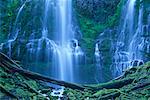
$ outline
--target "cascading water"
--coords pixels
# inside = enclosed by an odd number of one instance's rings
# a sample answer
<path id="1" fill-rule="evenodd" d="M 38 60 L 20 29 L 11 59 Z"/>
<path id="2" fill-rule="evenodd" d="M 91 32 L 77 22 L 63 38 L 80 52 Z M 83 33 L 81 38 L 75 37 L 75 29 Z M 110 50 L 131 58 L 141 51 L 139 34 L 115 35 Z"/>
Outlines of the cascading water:
<path id="1" fill-rule="evenodd" d="M 118 39 L 119 42 L 123 42 L 124 43 L 127 38 L 130 40 L 126 43 L 130 43 L 131 39 L 129 39 L 131 36 L 132 38 L 133 32 L 134 34 L 133 28 L 134 30 L 133 26 L 134 22 L 134 13 L 135 15 L 134 11 L 136 0 L 128 0 L 126 6 L 125 4 L 125 9 L 127 6 L 127 8 L 126 12 L 124 8 L 125 17 L 122 29 Z M 128 35 L 126 35 L 126 31 L 128 31 Z M 124 44 L 127 45 L 129 44 Z"/>
<path id="2" fill-rule="evenodd" d="M 59 79 L 67 81 L 74 82 L 75 80 L 74 72 L 74 68 L 73 63 L 76 64 L 78 64 L 73 62 L 73 58 L 74 56 L 77 62 L 79 56 L 84 54 L 79 46 L 78 42 L 74 37 L 72 26 L 72 1 L 70 0 L 58 0 L 52 3 L 53 2 L 49 0 L 45 0 L 45 5 L 42 31 L 42 35 L 40 39 L 34 39 L 34 34 L 31 35 L 31 39 L 28 41 L 31 41 L 27 44 L 27 48 L 29 53 L 29 57 L 33 57 L 31 56 L 35 51 L 36 53 L 36 57 L 35 57 L 37 62 L 42 60 L 45 59 L 48 64 L 52 59 L 51 76 L 52 76 Z M 50 40 L 49 37 L 48 23 L 49 15 L 49 11 L 50 7 L 53 8 L 55 21 L 54 22 L 54 40 Z M 45 57 L 41 59 L 40 57 L 44 56 Z M 74 43 L 77 45 L 73 46 L 73 44 Z M 36 44 L 37 42 L 37 46 L 36 48 Z M 44 49 L 44 53 L 43 52 Z"/>
<path id="3" fill-rule="evenodd" d="M 138 44 L 138 49 L 143 53 L 144 51 L 145 54 L 149 54 L 150 52 L 150 13 L 147 18 L 147 24 L 146 25 L 142 25 L 142 35 L 141 33 L 142 39 L 139 45 Z M 149 59 L 144 59 L 146 61 Z"/>
<path id="4" fill-rule="evenodd" d="M 82 57 L 84 54 L 80 46 L 79 45 L 78 40 L 75 39 L 73 40 L 74 44 L 73 46 L 74 50 L 75 64 L 77 64 L 78 66 L 79 62 L 78 62 L 80 59 L 79 60 L 80 56 L 82 60 Z"/>
<path id="5" fill-rule="evenodd" d="M 72 0 L 53 0 L 55 1 L 49 0 L 43 0 L 44 4 L 42 20 L 41 33 L 40 35 L 36 33 L 40 33 L 38 32 L 34 32 L 34 28 L 27 41 L 19 37 L 23 37 L 23 35 L 18 37 L 20 31 L 18 25 L 18 21 L 20 17 L 20 15 L 27 2 L 31 0 L 26 0 L 22 6 L 20 8 L 16 17 L 15 26 L 14 24 L 13 32 L 9 34 L 9 39 L 7 43 L 3 43 L 0 45 L 0 49 L 3 49 L 3 46 L 6 45 L 8 46 L 8 55 L 11 56 L 12 50 L 12 42 L 18 43 L 24 40 L 23 44 L 25 47 L 27 54 L 25 58 L 23 59 L 26 59 L 26 63 L 24 60 L 25 65 L 28 66 L 40 66 L 39 62 L 40 63 L 44 63 L 45 67 L 48 67 L 49 71 L 44 73 L 51 73 L 47 75 L 49 75 L 55 78 L 62 80 L 71 82 L 75 82 L 77 80 L 75 75 L 73 74 L 77 73 L 74 69 L 75 66 L 78 65 L 78 59 L 80 59 L 80 57 L 84 55 L 79 45 L 78 40 L 74 39 L 74 34 L 72 20 Z M 20 53 L 23 53 L 21 49 L 22 44 L 18 44 L 17 49 L 17 54 L 19 58 Z M 37 71 L 38 68 L 28 68 L 33 71 Z M 52 17 L 54 21 L 50 22 Z M 75 58 L 75 62 L 73 61 Z"/>
<path id="6" fill-rule="evenodd" d="M 142 29 L 142 20 L 143 16 L 142 18 L 143 14 L 143 7 L 141 7 L 139 11 L 138 25 L 138 26 L 135 33 L 132 38 L 132 41 L 130 43 L 128 52 L 130 53 L 130 59 L 133 60 L 137 59 L 141 59 L 141 56 L 140 58 L 141 54 L 139 53 L 138 44 L 139 46 L 139 41 L 141 41 Z"/>
<path id="7" fill-rule="evenodd" d="M 56 41 L 60 42 L 59 43 L 58 48 L 56 52 L 54 52 L 54 58 L 56 58 L 52 61 L 58 64 L 57 65 L 53 67 L 55 68 L 58 67 L 58 75 L 59 75 L 58 77 L 59 79 L 73 82 L 73 61 L 72 57 L 73 57 L 72 53 L 72 49 L 69 44 L 69 41 L 74 37 L 71 37 L 72 33 L 71 32 L 72 27 L 70 26 L 72 25 L 71 22 L 72 18 L 71 20 L 72 14 L 71 15 L 72 11 L 71 13 L 72 7 L 71 9 L 72 5 L 72 1 L 70 0 L 57 0 L 56 3 L 57 1 L 56 8 L 56 22 L 59 22 L 55 24 L 56 33 L 55 31 Z"/>
<path id="8" fill-rule="evenodd" d="M 26 2 L 30 1 L 32 0 L 26 0 L 21 7 L 18 8 L 18 13 L 15 21 L 13 25 L 12 31 L 9 35 L 7 43 L 0 43 L 0 50 L 6 49 L 5 52 L 8 52 L 9 56 L 15 55 L 14 60 L 19 58 L 23 57 L 24 63 L 30 63 L 25 66 L 31 66 L 38 70 L 39 67 L 49 67 L 45 70 L 41 70 L 41 74 L 50 73 L 49 75 L 59 79 L 71 82 L 79 82 L 78 78 L 79 80 L 85 78 L 87 74 L 86 71 L 88 72 L 85 66 L 93 67 L 93 61 L 91 61 L 92 57 L 84 56 L 88 58 L 83 59 L 84 54 L 77 39 L 75 39 L 73 26 L 72 21 L 72 0 L 39 0 L 39 2 L 33 0 L 32 4 Z M 143 60 L 140 60 L 143 56 L 140 51 L 148 53 L 150 52 L 150 40 L 149 36 L 150 30 L 150 20 L 149 20 L 143 25 L 142 18 L 143 20 L 144 4 L 142 7 L 142 1 L 140 0 L 140 4 L 138 16 L 136 12 L 135 5 L 137 0 L 127 0 L 122 17 L 122 21 L 121 28 L 115 27 L 117 28 L 117 32 L 111 33 L 113 30 L 107 29 L 108 32 L 105 32 L 101 34 L 103 36 L 99 36 L 98 42 L 95 46 L 95 55 L 96 65 L 95 63 L 97 69 L 92 68 L 97 71 L 99 75 L 93 81 L 101 82 L 97 79 L 103 80 L 104 75 L 107 68 L 107 74 L 111 73 L 109 71 L 110 66 L 108 65 L 112 64 L 114 68 L 114 77 L 119 75 L 126 69 L 130 67 L 143 64 Z M 29 18 L 26 18 L 21 19 L 21 14 L 26 14 L 25 17 L 30 15 L 37 16 L 30 20 L 25 20 Z M 85 64 L 90 59 L 90 64 Z M 79 77 L 80 73 L 84 76 L 80 77 Z M 83 37 L 77 36 L 75 37 L 81 38 Z M 84 75 L 83 70 L 86 70 Z M 38 6 L 40 9 L 37 11 Z M 29 9 L 28 6 L 32 6 Z M 116 34 L 119 30 L 119 34 Z M 24 55 L 25 52 L 28 55 Z M 109 57 L 113 55 L 113 58 Z M 108 57 L 103 57 L 106 55 Z M 87 61 L 82 61 L 86 59 Z M 95 77 L 97 75 L 94 73 Z M 75 34 L 78 35 L 78 32 Z M 148 19 L 150 19 L 149 15 Z M 43 6 L 40 5 L 43 4 Z M 83 45 L 84 48 L 84 42 Z M 34 63 L 34 65 L 31 64 Z"/>
<path id="9" fill-rule="evenodd" d="M 12 51 L 12 43 L 16 40 L 18 36 L 19 30 L 17 23 L 19 19 L 21 13 L 27 2 L 29 2 L 29 0 L 26 0 L 21 7 L 20 7 L 18 12 L 17 15 L 14 25 L 12 32 L 8 35 L 8 41 L 4 43 L 2 43 L 2 47 L 3 49 L 3 45 L 8 44 L 8 56 L 11 57 Z"/>
<path id="10" fill-rule="evenodd" d="M 100 52 L 98 46 L 98 44 L 96 44 L 95 47 L 95 53 L 96 61 L 99 65 L 100 61 L 99 59 L 100 57 Z"/>
<path id="11" fill-rule="evenodd" d="M 95 48 L 95 54 L 96 66 L 97 72 L 98 74 L 96 78 L 95 79 L 98 84 L 99 82 L 99 78 L 102 82 L 103 79 L 102 78 L 102 58 L 100 57 L 102 57 L 100 53 L 99 46 L 98 48 L 98 43 L 96 43 Z"/>
<path id="12" fill-rule="evenodd" d="M 127 5 L 126 5 L 128 8 L 126 12 L 126 14 L 123 26 L 121 32 L 121 34 L 119 34 L 119 38 L 117 43 L 115 44 L 121 43 L 124 45 L 116 45 L 117 49 L 116 49 L 114 57 L 115 61 L 114 60 L 115 65 L 113 66 L 115 67 L 114 74 L 115 72 L 114 76 L 118 76 L 119 75 L 126 69 L 130 67 L 137 66 L 143 64 L 143 61 L 139 59 L 142 59 L 139 48 L 139 45 L 141 41 L 142 29 L 143 9 L 142 5 L 140 6 L 138 18 L 138 25 L 136 31 L 134 26 L 135 20 L 135 6 L 136 0 L 128 0 Z"/>

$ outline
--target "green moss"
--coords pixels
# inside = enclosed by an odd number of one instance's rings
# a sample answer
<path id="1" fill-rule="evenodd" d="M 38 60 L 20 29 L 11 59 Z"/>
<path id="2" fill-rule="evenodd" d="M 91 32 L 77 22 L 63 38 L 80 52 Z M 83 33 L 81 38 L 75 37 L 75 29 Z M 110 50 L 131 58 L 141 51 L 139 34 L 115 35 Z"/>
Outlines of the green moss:
<path id="1" fill-rule="evenodd" d="M 149 24 L 147 22 L 148 16 L 150 13 L 148 9 L 150 5 L 150 1 L 148 0 L 143 0 L 143 2 L 142 2 L 144 6 L 144 10 L 143 19 L 143 23 L 145 24 Z"/>
<path id="2" fill-rule="evenodd" d="M 124 0 L 120 0 L 119 4 L 118 4 L 114 15 L 113 16 L 109 16 L 106 23 L 108 27 L 113 27 L 117 25 L 118 25 L 121 14 L 122 7 L 124 4 Z"/>
<path id="3" fill-rule="evenodd" d="M 105 25 L 100 24 L 93 21 L 87 18 L 83 17 L 82 17 L 78 20 L 80 20 L 79 23 L 80 23 L 79 25 L 81 28 L 81 32 L 83 33 L 83 37 L 81 41 L 79 42 L 81 42 L 81 46 L 84 50 L 88 58 L 89 57 L 93 58 L 93 57 L 95 42 L 96 36 L 97 38 L 100 32 L 101 32 L 106 28 Z"/>
<path id="4" fill-rule="evenodd" d="M 24 99 L 27 100 L 33 100 L 33 98 L 35 98 L 39 100 L 45 100 L 45 97 L 41 96 L 43 95 L 38 95 L 37 93 L 32 90 L 33 88 L 36 91 L 43 90 L 41 89 L 46 89 L 46 87 L 44 87 L 44 85 L 41 86 L 39 81 L 36 81 L 29 78 L 25 76 L 23 76 L 18 73 L 10 73 L 6 72 L 6 69 L 3 69 L 0 65 L 0 85 L 2 85 L 2 87 L 11 93 L 18 97 L 22 100 Z M 2 98 L 6 98 L 4 97 L 8 94 L 7 93 L 5 94 L 4 92 L 4 94 L 0 94 L 1 95 L 0 98 L 0 99 Z M 49 94 L 51 93 L 48 93 L 52 91 L 48 91 L 44 94 Z M 51 98 L 50 94 L 49 97 Z"/>
<path id="5" fill-rule="evenodd" d="M 84 50 L 87 56 L 88 62 L 91 62 L 93 58 L 95 43 L 95 41 L 99 34 L 103 32 L 106 28 L 111 27 L 112 27 L 116 26 L 119 21 L 119 18 L 121 13 L 121 9 L 124 2 L 124 0 L 120 0 L 120 2 L 116 5 L 118 6 L 113 8 L 115 8 L 115 12 L 114 14 L 110 14 L 106 19 L 107 20 L 103 20 L 103 22 L 99 22 L 95 21 L 95 19 L 90 17 L 90 15 L 88 17 L 87 15 L 82 13 L 80 10 L 80 8 L 76 8 L 76 13 L 78 21 L 81 31 L 83 35 L 82 40 L 80 41 L 81 46 Z M 95 9 L 97 10 L 96 14 L 100 13 L 101 12 L 107 12 L 108 9 L 106 9 L 102 11 L 99 10 L 103 10 L 99 8 L 100 9 Z M 104 16 L 100 14 L 99 14 L 99 16 Z M 110 8 L 109 10 L 111 10 Z M 91 13 L 87 13 L 89 14 Z"/>
<path id="6" fill-rule="evenodd" d="M 88 57 L 92 57 L 94 52 L 94 40 L 90 38 L 83 38 L 81 41 L 82 45 L 81 43 L 81 46 L 83 49 L 86 48 L 85 51 L 85 52 Z"/>
<path id="7" fill-rule="evenodd" d="M 82 34 L 83 32 L 83 37 L 86 38 L 90 38 L 95 39 L 98 35 L 99 32 L 103 32 L 101 31 L 104 30 L 106 28 L 105 25 L 97 23 L 88 18 L 86 18 L 83 16 L 79 18 L 79 24 L 81 28 Z"/>
<path id="8" fill-rule="evenodd" d="M 116 89 L 108 89 L 110 90 L 106 89 L 101 90 L 92 95 L 98 97 L 104 95 L 114 92 L 118 92 L 118 90 Z"/>
<path id="9" fill-rule="evenodd" d="M 8 0 L 3 0 L 5 1 L 1 1 L 2 5 L 3 5 L 0 9 L 0 20 L 1 18 L 0 27 L 0 43 L 5 41 L 5 38 L 6 40 L 8 33 L 9 35 L 10 30 L 12 27 L 15 20 L 16 14 L 16 10 L 19 5 L 19 0 L 12 0 L 12 2 L 11 2 Z"/>
<path id="10" fill-rule="evenodd" d="M 148 100 L 150 96 L 150 90 L 149 86 L 150 85 L 139 88 L 137 88 L 133 90 L 131 90 L 135 87 L 143 85 L 145 83 L 149 83 L 149 80 L 150 78 L 148 74 L 150 73 L 150 62 L 149 62 L 142 66 L 134 67 L 125 71 L 125 73 L 121 78 L 117 80 L 113 80 L 109 82 L 101 84 L 90 85 L 86 85 L 86 87 L 88 87 L 94 89 L 94 91 L 78 91 L 70 89 L 66 89 L 65 92 L 66 92 L 65 95 L 74 99 L 77 99 L 76 94 L 80 97 L 81 100 L 89 98 L 87 99 L 92 100 L 105 100 L 105 98 L 107 98 L 106 100 L 110 100 L 106 97 L 111 96 L 108 98 L 113 99 L 111 98 L 113 96 L 110 95 L 119 94 L 115 96 L 117 97 L 112 98 L 115 100 Z M 127 81 L 129 79 L 133 79 L 133 83 L 132 81 L 130 84 L 123 85 L 123 83 Z M 116 89 L 110 87 L 115 86 L 119 85 L 122 84 L 123 86 L 120 87 Z M 104 88 L 107 86 L 107 89 Z M 146 77 L 148 78 L 143 78 Z M 120 83 L 121 81 L 122 83 Z M 109 90 L 108 88 L 109 86 Z M 114 84 L 115 82 L 115 85 Z"/>

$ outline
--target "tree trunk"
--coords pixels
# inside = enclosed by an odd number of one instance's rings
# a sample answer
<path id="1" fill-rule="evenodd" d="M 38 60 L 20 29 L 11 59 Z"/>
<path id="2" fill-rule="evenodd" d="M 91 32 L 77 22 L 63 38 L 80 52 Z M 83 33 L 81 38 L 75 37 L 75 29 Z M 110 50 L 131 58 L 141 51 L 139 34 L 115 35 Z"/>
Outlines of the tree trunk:
<path id="1" fill-rule="evenodd" d="M 14 73 L 17 72 L 20 74 L 35 80 L 40 80 L 46 82 L 48 82 L 62 86 L 67 87 L 73 89 L 83 90 L 82 91 L 87 88 L 84 87 L 84 86 L 76 84 L 63 81 L 59 80 L 58 80 L 44 76 L 40 75 L 40 74 L 25 70 L 21 68 L 20 67 L 17 63 L 16 65 L 16 62 L 15 62 L 2 53 L 0 53 L 0 66 L 4 66 L 6 67 Z"/>

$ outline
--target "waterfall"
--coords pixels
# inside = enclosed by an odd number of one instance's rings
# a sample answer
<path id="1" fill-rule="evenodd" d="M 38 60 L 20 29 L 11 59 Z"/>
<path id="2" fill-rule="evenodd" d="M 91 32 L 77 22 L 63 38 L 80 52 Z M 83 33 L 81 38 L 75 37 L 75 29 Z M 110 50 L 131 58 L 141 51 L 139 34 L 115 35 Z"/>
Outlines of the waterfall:
<path id="1" fill-rule="evenodd" d="M 61 46 L 66 45 L 67 42 L 73 38 L 72 27 L 72 0 L 56 0 L 56 10 L 55 10 L 56 12 L 55 17 L 56 15 L 55 24 L 56 22 L 55 29 L 55 33 L 56 31 L 55 37 L 56 35 L 56 40 L 57 40 L 59 41 Z"/>
<path id="2" fill-rule="evenodd" d="M 17 38 L 19 33 L 19 29 L 17 23 L 19 19 L 20 15 L 22 11 L 25 6 L 26 3 L 30 1 L 28 0 L 26 0 L 21 7 L 20 7 L 18 12 L 17 15 L 13 28 L 12 32 L 8 35 L 9 39 L 8 40 L 8 49 L 9 47 L 8 56 L 11 57 L 12 55 L 11 56 L 12 53 L 12 44 Z"/>
<path id="3" fill-rule="evenodd" d="M 54 65 L 53 68 L 57 68 L 58 70 L 58 72 L 55 72 L 59 75 L 57 77 L 62 80 L 73 82 L 73 63 L 72 59 L 73 61 L 72 49 L 70 45 L 69 46 L 69 42 L 72 38 L 71 36 L 70 38 L 71 31 L 70 31 L 72 27 L 71 28 L 72 23 L 71 22 L 72 18 L 71 20 L 72 14 L 71 15 L 72 7 L 71 9 L 72 5 L 72 1 L 70 0 L 56 0 L 56 15 L 55 13 L 56 17 L 56 21 L 54 22 L 57 22 L 55 26 L 55 41 L 58 41 L 59 45 L 58 43 L 57 48 L 56 53 L 55 51 L 53 57 L 53 62 L 57 64 L 52 64 Z"/>
<path id="4" fill-rule="evenodd" d="M 72 25 L 72 1 L 70 0 L 57 0 L 53 2 L 50 0 L 45 0 L 44 12 L 43 17 L 43 21 L 41 38 L 39 39 L 34 39 L 35 34 L 31 34 L 31 37 L 29 41 L 26 46 L 27 47 L 28 55 L 30 59 L 33 59 L 34 56 L 32 56 L 34 53 L 36 60 L 37 63 L 43 60 L 44 60 L 44 62 L 48 64 L 47 66 L 50 67 L 51 71 L 51 76 L 58 79 L 71 82 L 75 82 L 75 77 L 76 79 L 77 75 L 76 76 L 74 75 L 78 72 L 74 72 L 74 68 L 77 63 L 75 63 L 74 64 L 73 59 L 76 59 L 76 62 L 78 62 L 79 57 L 83 55 L 83 53 L 79 45 L 78 40 L 75 39 Z M 50 9 L 51 8 L 53 9 L 54 17 L 54 27 L 53 31 L 54 35 L 53 40 L 49 38 L 52 33 L 49 32 L 48 25 Z M 52 65 L 49 65 L 49 61 L 50 62 L 52 62 Z M 75 43 L 75 46 L 72 45 Z"/>
<path id="5" fill-rule="evenodd" d="M 124 6 L 128 8 L 127 9 L 126 11 L 124 7 L 124 12 L 123 16 L 125 16 L 125 17 L 121 31 L 118 36 L 118 40 L 116 44 L 116 50 L 114 54 L 114 59 L 115 59 L 113 67 L 114 67 L 113 74 L 114 77 L 119 75 L 125 70 L 128 68 L 135 66 L 138 66 L 144 63 L 142 59 L 142 54 L 140 52 L 139 45 L 142 40 L 141 38 L 142 32 L 142 28 L 143 10 L 143 6 L 141 5 L 139 10 L 138 17 L 138 24 L 136 30 L 135 27 L 135 17 L 136 19 L 135 12 L 135 6 L 136 0 L 128 0 L 127 5 Z M 122 45 L 117 45 L 121 43 Z"/>
<path id="6" fill-rule="evenodd" d="M 133 29 L 134 19 L 134 15 L 135 13 L 134 12 L 135 8 L 134 10 L 135 6 L 134 8 L 136 1 L 137 0 L 128 0 L 126 5 L 125 6 L 124 11 L 122 11 L 126 14 L 123 14 L 123 18 L 125 16 L 123 25 L 121 31 L 121 32 L 118 39 L 119 42 L 125 42 L 126 37 L 125 39 L 126 35 L 126 29 L 128 29 L 128 36 L 129 41 L 127 42 L 130 42 L 132 40 L 130 39 L 129 38 L 132 37 L 133 33 Z M 127 6 L 127 11 L 126 9 Z"/>
<path id="7" fill-rule="evenodd" d="M 124 22 L 120 33 L 119 32 L 119 37 L 117 43 L 117 44 L 120 43 L 124 45 L 115 45 L 117 46 L 117 50 L 116 48 L 114 59 L 115 59 L 116 67 L 121 67 L 116 69 L 118 69 L 121 70 L 117 73 L 121 74 L 123 70 L 127 69 L 126 68 L 131 66 L 130 60 L 131 62 L 132 60 L 133 59 L 129 57 L 131 54 L 132 50 L 128 51 L 128 48 L 132 46 L 133 46 L 132 41 L 134 36 L 134 40 L 135 39 L 137 35 L 135 34 L 134 33 L 134 22 L 135 18 L 134 20 L 135 12 L 135 6 L 136 0 L 128 0 L 126 6 L 125 4 L 124 13 L 126 13 L 122 15 L 125 16 Z M 126 8 L 127 6 L 127 10 L 125 10 Z M 122 48 L 124 49 L 121 49 Z"/>
<path id="8" fill-rule="evenodd" d="M 95 54 L 94 52 L 96 63 L 96 71 L 97 69 L 96 74 L 97 72 L 95 79 L 98 84 L 100 79 L 101 83 L 103 81 L 102 68 L 103 64 L 102 66 L 102 57 L 100 52 L 98 43 L 96 43 L 95 48 Z"/>
<path id="9" fill-rule="evenodd" d="M 130 57 L 129 57 L 131 60 L 140 59 L 142 58 L 140 57 L 141 55 L 138 48 L 139 42 L 141 41 L 142 31 L 142 25 L 143 11 L 143 7 L 141 7 L 139 11 L 138 24 L 138 26 L 135 33 L 131 38 L 132 38 L 130 44 L 129 43 L 129 48 L 128 52 L 130 53 Z"/>
<path id="10" fill-rule="evenodd" d="M 74 39 L 74 34 L 72 26 L 72 0 L 56 0 L 56 2 L 57 2 L 55 11 L 56 13 L 56 19 L 55 24 L 56 22 L 55 29 L 55 41 L 59 42 L 58 43 L 56 52 L 54 52 L 53 59 L 54 64 L 53 65 L 54 70 L 55 72 L 57 67 L 58 72 L 57 77 L 62 80 L 73 82 L 74 82 L 76 78 L 79 75 L 73 76 L 79 72 L 76 72 L 74 73 L 75 66 L 76 64 L 77 66 L 79 57 L 83 55 L 83 53 L 78 43 L 78 40 Z M 75 46 L 72 46 L 73 43 L 75 43 Z M 76 63 L 74 63 L 75 62 L 73 60 L 74 58 Z M 70 42 L 73 41 L 72 43 Z"/>
<path id="11" fill-rule="evenodd" d="M 3 46 L 7 45 L 8 46 L 8 50 L 7 54 L 10 58 L 12 55 L 12 44 L 16 41 L 20 30 L 18 26 L 18 22 L 22 11 L 23 11 L 23 9 L 28 1 L 29 3 L 30 1 L 31 0 L 26 0 L 21 7 L 20 7 L 15 20 L 14 25 L 12 28 L 12 30 L 8 35 L 8 41 L 5 42 L 0 44 L 1 49 L 0 47 L 0 49 L 3 50 Z M 19 52 L 19 47 L 17 53 L 18 51 L 18 55 L 20 51 Z"/>
<path id="12" fill-rule="evenodd" d="M 8 35 L 9 39 L 10 40 L 15 41 L 17 38 L 18 34 L 18 30 L 17 23 L 19 19 L 20 15 L 23 10 L 23 8 L 24 8 L 26 3 L 27 3 L 28 0 L 26 0 L 21 7 L 20 7 L 18 12 L 16 18 L 13 29 L 12 33 L 11 33 Z"/>
<path id="13" fill-rule="evenodd" d="M 101 67 L 101 57 L 98 45 L 98 43 L 96 43 L 95 48 L 95 55 L 96 63 L 96 67 Z"/>
<path id="14" fill-rule="evenodd" d="M 81 57 L 82 60 L 82 57 L 84 54 L 80 46 L 79 45 L 78 40 L 74 39 L 73 41 L 74 43 L 74 47 L 73 45 L 74 51 L 75 63 L 78 64 L 79 62 L 77 61 L 81 59 L 78 59 Z"/>

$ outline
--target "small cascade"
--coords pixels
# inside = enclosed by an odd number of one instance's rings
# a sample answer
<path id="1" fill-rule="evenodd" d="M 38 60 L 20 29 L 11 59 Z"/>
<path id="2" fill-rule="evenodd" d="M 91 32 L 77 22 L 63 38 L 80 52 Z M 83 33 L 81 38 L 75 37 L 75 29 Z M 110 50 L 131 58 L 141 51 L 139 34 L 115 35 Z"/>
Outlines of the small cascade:
<path id="1" fill-rule="evenodd" d="M 118 42 L 116 46 L 116 48 L 113 58 L 114 60 L 112 66 L 111 66 L 113 78 L 114 77 L 121 75 L 122 72 L 126 69 L 131 66 L 131 64 L 129 60 L 129 53 L 124 51 L 120 51 L 120 49 L 122 49 L 124 45 L 124 43 L 120 42 Z"/>
<path id="2" fill-rule="evenodd" d="M 1 43 L 0 46 L 0 51 L 4 50 L 3 49 L 3 47 L 4 43 Z"/>
<path id="3" fill-rule="evenodd" d="M 11 57 L 12 49 L 12 42 L 15 40 L 8 40 L 8 47 L 9 53 L 8 51 L 8 56 Z"/>
<path id="4" fill-rule="evenodd" d="M 22 12 L 24 7 L 25 7 L 26 3 L 30 1 L 31 0 L 26 0 L 23 4 L 19 9 L 18 14 L 17 12 L 17 16 L 13 27 L 12 32 L 10 32 L 10 34 L 8 36 L 8 41 L 4 42 L 6 43 L 1 43 L 1 50 L 2 50 L 4 45 L 7 45 L 8 47 L 8 52 L 7 53 L 10 58 L 12 54 L 12 45 L 15 40 L 16 42 L 17 36 L 18 38 L 19 30 L 21 29 L 19 29 L 17 24 L 21 13 Z"/>
<path id="5" fill-rule="evenodd" d="M 95 51 L 94 56 L 95 54 L 96 68 L 97 71 L 95 72 L 97 73 L 95 79 L 95 80 L 98 84 L 100 80 L 102 82 L 103 81 L 102 70 L 102 66 L 103 66 L 102 62 L 102 58 L 99 48 L 99 43 L 96 43 L 95 47 Z"/>
<path id="6" fill-rule="evenodd" d="M 37 62 L 43 60 L 45 61 L 46 59 L 48 63 L 48 59 L 51 45 L 52 45 L 52 40 L 48 39 L 48 32 L 47 27 L 48 15 L 49 9 L 51 2 L 51 0 L 45 0 L 45 8 L 43 16 L 43 21 L 42 30 L 42 34 L 40 39 L 35 39 L 35 35 L 33 32 L 30 37 L 29 43 L 27 43 L 26 47 L 28 52 L 29 53 L 27 53 L 29 57 L 32 57 L 30 56 L 35 57 L 30 59 L 36 59 Z M 36 55 L 36 57 L 32 56 L 32 54 Z M 45 58 L 41 57 L 44 55 Z"/>
<path id="7" fill-rule="evenodd" d="M 138 46 L 139 50 L 143 53 L 148 54 L 150 53 L 150 18 L 149 20 L 150 17 L 150 13 L 147 19 L 149 19 L 147 21 L 147 25 L 143 25 L 142 28 L 142 40 Z M 148 60 L 146 59 L 145 59 L 146 61 Z"/>
<path id="8" fill-rule="evenodd" d="M 26 0 L 22 6 L 20 8 L 17 14 L 17 16 L 14 24 L 13 31 L 8 35 L 9 39 L 10 40 L 11 40 L 15 41 L 17 38 L 19 32 L 18 31 L 18 25 L 17 25 L 20 15 L 23 10 L 23 8 L 24 8 L 26 3 L 27 3 L 28 0 Z"/>
<path id="9" fill-rule="evenodd" d="M 84 54 L 80 46 L 79 45 L 78 40 L 74 39 L 73 41 L 74 55 L 76 64 L 78 64 L 79 59 L 84 55 Z"/>
<path id="10" fill-rule="evenodd" d="M 96 65 L 98 68 L 100 65 L 100 60 L 101 62 L 100 58 L 101 58 L 99 49 L 98 44 L 99 43 L 96 43 L 95 48 L 95 53 Z"/>
<path id="11" fill-rule="evenodd" d="M 106 81 L 105 77 L 107 77 L 105 71 L 104 71 L 106 67 L 108 68 L 110 66 L 109 62 L 110 63 L 112 59 L 111 56 L 112 58 L 111 54 L 112 55 L 111 51 L 112 53 L 113 49 L 111 46 L 114 44 L 112 42 L 113 32 L 115 32 L 115 28 L 114 30 L 108 29 L 107 28 L 104 32 L 100 33 L 100 34 L 97 40 L 96 39 L 95 50 L 94 55 L 95 67 L 96 71 L 95 72 L 95 78 L 94 78 L 97 83 L 104 82 Z M 108 75 L 110 72 L 107 71 Z"/>
<path id="12" fill-rule="evenodd" d="M 80 68 L 80 65 L 84 64 L 83 57 L 84 57 L 84 53 L 79 45 L 78 40 L 74 39 L 72 41 L 72 46 L 71 46 L 73 49 L 73 60 L 74 70 L 74 74 L 77 75 L 74 80 L 77 82 L 80 82 L 81 78 L 80 75 L 82 75 Z"/>
<path id="13" fill-rule="evenodd" d="M 61 100 L 62 97 L 63 99 L 64 87 L 60 87 L 62 88 L 53 89 L 51 95 L 51 96 L 56 97 L 58 97 L 58 100 Z"/>

